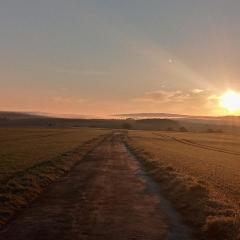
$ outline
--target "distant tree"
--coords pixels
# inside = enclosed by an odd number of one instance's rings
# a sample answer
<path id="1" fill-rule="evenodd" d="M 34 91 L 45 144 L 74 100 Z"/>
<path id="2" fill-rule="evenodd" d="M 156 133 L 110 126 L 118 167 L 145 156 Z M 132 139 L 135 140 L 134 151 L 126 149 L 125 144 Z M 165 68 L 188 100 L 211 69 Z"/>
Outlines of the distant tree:
<path id="1" fill-rule="evenodd" d="M 168 131 L 173 131 L 175 130 L 171 127 L 169 127 L 165 130 Z"/>
<path id="2" fill-rule="evenodd" d="M 122 126 L 122 128 L 127 129 L 132 129 L 132 125 L 128 123 L 123 123 Z"/>
<path id="3" fill-rule="evenodd" d="M 8 121 L 8 118 L 6 117 L 0 117 L 0 121 L 4 122 Z"/>
<path id="4" fill-rule="evenodd" d="M 188 129 L 184 127 L 180 127 L 179 130 L 181 132 L 188 132 Z"/>
<path id="5" fill-rule="evenodd" d="M 128 118 L 125 120 L 130 121 L 135 121 L 135 119 L 133 118 Z"/>
<path id="6" fill-rule="evenodd" d="M 48 127 L 53 127 L 55 125 L 51 122 L 49 122 L 48 125 Z"/>

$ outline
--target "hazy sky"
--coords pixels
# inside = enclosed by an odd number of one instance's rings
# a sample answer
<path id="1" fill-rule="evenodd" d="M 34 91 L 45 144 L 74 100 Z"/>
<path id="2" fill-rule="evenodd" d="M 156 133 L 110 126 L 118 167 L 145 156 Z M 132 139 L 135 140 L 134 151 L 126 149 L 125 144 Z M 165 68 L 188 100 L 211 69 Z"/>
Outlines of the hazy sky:
<path id="1" fill-rule="evenodd" d="M 136 112 L 166 112 L 190 114 L 226 114 L 223 110 L 219 108 L 218 98 L 226 89 L 240 90 L 240 31 L 239 27 L 240 19 L 240 0 L 234 0 L 52 0 L 7 0 L 0 2 L 0 63 L 1 79 L 0 110 L 42 111 L 40 112 L 91 114 L 95 115 Z"/>

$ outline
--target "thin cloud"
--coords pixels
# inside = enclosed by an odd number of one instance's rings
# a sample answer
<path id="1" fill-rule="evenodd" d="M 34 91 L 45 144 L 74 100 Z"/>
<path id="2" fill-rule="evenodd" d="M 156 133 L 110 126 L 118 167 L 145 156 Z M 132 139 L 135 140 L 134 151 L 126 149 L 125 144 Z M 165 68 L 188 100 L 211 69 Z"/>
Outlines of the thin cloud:
<path id="1" fill-rule="evenodd" d="M 191 90 L 187 91 L 173 90 L 160 90 L 156 91 L 147 92 L 137 98 L 133 99 L 136 108 L 150 109 L 148 111 L 160 112 L 158 111 L 166 112 L 185 113 L 185 114 L 189 113 L 196 114 L 214 114 L 219 111 L 218 96 L 214 94 L 214 92 L 210 90 L 196 91 Z"/>
<path id="2" fill-rule="evenodd" d="M 160 90 L 158 91 L 146 92 L 143 96 L 138 98 L 134 99 L 134 101 L 139 102 L 177 102 L 181 102 L 189 98 L 190 95 L 179 90 L 173 91 L 168 91 Z"/>
<path id="3" fill-rule="evenodd" d="M 204 92 L 204 90 L 200 89 L 193 89 L 192 92 L 196 94 Z"/>

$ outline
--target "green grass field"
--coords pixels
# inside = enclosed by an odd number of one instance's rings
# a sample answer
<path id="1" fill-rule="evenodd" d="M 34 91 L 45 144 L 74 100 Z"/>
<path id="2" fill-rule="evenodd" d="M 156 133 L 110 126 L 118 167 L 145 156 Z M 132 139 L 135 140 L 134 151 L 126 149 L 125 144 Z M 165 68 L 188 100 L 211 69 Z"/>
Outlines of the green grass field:
<path id="1" fill-rule="evenodd" d="M 102 134 L 106 133 L 107 131 L 98 129 L 84 128 L 55 129 L 47 128 L 10 128 L 12 129 L 0 128 L 0 181 L 3 181 L 4 179 L 14 175 L 17 172 L 22 171 L 28 168 L 45 161 L 48 161 L 64 153 L 65 152 L 70 151 L 85 142 L 97 137 Z"/>

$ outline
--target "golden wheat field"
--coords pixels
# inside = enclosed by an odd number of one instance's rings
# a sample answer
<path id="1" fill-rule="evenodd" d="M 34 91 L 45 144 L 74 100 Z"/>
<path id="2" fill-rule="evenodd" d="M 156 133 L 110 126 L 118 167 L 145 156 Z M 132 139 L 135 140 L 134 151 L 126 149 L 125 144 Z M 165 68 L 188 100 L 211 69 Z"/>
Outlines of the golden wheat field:
<path id="1" fill-rule="evenodd" d="M 181 133 L 134 131 L 132 131 L 128 134 L 136 146 L 142 149 L 150 155 L 153 159 L 161 161 L 162 163 L 170 165 L 177 170 L 198 178 L 217 188 L 219 191 L 236 200 L 240 201 L 240 174 L 239 170 L 240 166 L 240 135 L 218 133 L 214 134 L 210 133 Z"/>
<path id="2" fill-rule="evenodd" d="M 69 172 L 75 164 L 84 158 L 84 156 L 100 142 L 108 131 L 99 129 L 83 128 L 65 128 L 60 129 L 42 128 L 16 128 L 6 129 L 0 129 L 0 226 L 4 225 L 11 220 L 16 213 L 28 206 L 30 202 L 37 198 L 48 185 Z"/>
<path id="3" fill-rule="evenodd" d="M 68 151 L 70 151 L 84 143 L 106 132 L 105 130 L 86 128 L 68 128 L 64 129 L 38 128 L 2 128 L 0 131 L 0 181 L 12 176 L 17 172 L 22 171 L 35 165 L 52 159 Z"/>
<path id="4" fill-rule="evenodd" d="M 127 144 L 136 156 L 143 161 L 145 167 L 148 171 L 159 184 L 170 200 L 182 214 L 187 222 L 205 239 L 239 239 L 240 219 L 240 174 L 239 170 L 240 166 L 240 136 L 236 134 L 210 133 L 185 133 L 154 131 L 153 132 L 141 131 L 129 131 L 127 140 Z"/>

